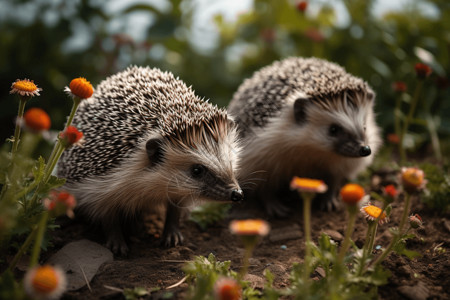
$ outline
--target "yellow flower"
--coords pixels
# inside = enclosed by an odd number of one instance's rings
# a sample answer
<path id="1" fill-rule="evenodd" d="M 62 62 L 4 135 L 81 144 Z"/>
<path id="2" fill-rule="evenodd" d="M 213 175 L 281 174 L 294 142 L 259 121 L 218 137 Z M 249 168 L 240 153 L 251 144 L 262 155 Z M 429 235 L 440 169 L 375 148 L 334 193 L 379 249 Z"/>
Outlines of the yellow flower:
<path id="1" fill-rule="evenodd" d="M 238 282 L 235 280 L 231 278 L 225 278 L 225 277 L 217 280 L 214 286 L 215 299 L 220 300 L 238 300 L 242 299 L 242 289 Z"/>
<path id="2" fill-rule="evenodd" d="M 24 287 L 27 294 L 33 299 L 59 299 L 64 292 L 66 288 L 66 279 L 64 274 L 59 268 L 48 265 L 34 267 L 26 273 L 24 280 Z"/>
<path id="3" fill-rule="evenodd" d="M 85 79 L 85 78 L 81 77 L 73 79 L 70 83 L 69 85 L 70 86 L 65 88 L 66 93 L 67 93 L 74 98 L 85 99 L 89 98 L 92 96 L 93 92 L 93 88 L 90 82 Z"/>
<path id="4" fill-rule="evenodd" d="M 296 189 L 301 192 L 323 193 L 327 191 L 328 188 L 326 184 L 321 180 L 320 180 L 305 178 L 294 177 L 291 182 L 290 185 L 291 189 Z"/>
<path id="5" fill-rule="evenodd" d="M 365 216 L 365 218 L 371 221 L 373 221 L 377 219 L 380 215 L 382 211 L 382 209 L 369 203 L 367 205 L 363 206 L 360 210 Z M 387 216 L 385 212 L 383 212 L 379 220 L 379 225 L 383 224 L 388 221 L 388 220 Z"/>
<path id="6" fill-rule="evenodd" d="M 230 230 L 233 234 L 240 235 L 255 235 L 263 236 L 267 235 L 270 229 L 270 228 L 267 222 L 263 220 L 257 219 L 249 219 L 245 220 L 233 220 L 230 224 Z"/>
<path id="7" fill-rule="evenodd" d="M 402 168 L 401 175 L 404 190 L 409 193 L 411 193 L 419 191 L 423 189 L 426 183 L 426 180 L 424 180 L 424 172 L 420 169 L 412 167 L 408 168 Z"/>
<path id="8" fill-rule="evenodd" d="M 349 183 L 342 187 L 340 191 L 340 195 L 343 202 L 349 205 L 355 205 L 364 197 L 365 193 L 364 189 L 360 185 L 352 183 Z"/>
<path id="9" fill-rule="evenodd" d="M 42 89 L 37 87 L 37 85 L 31 80 L 25 79 L 21 80 L 17 79 L 16 81 L 12 83 L 11 88 L 10 94 L 17 94 L 21 96 L 25 96 L 30 97 L 37 96 L 41 95 L 38 93 L 43 90 Z"/>

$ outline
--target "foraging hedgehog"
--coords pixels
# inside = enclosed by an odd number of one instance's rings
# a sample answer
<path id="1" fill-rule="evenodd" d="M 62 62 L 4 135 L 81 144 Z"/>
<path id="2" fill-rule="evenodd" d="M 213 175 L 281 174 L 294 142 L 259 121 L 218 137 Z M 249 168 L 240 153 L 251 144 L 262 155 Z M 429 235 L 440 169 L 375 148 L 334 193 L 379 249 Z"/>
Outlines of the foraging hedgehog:
<path id="1" fill-rule="evenodd" d="M 122 230 L 125 223 L 136 218 L 148 208 L 161 203 L 167 206 L 163 237 L 163 245 L 170 246 L 180 244 L 184 238 L 178 228 L 180 209 L 199 199 L 209 199 L 221 201 L 239 201 L 243 199 L 243 193 L 235 177 L 238 161 L 239 146 L 237 142 L 236 126 L 224 110 L 198 98 L 181 80 L 175 78 L 172 74 L 155 69 L 139 67 L 131 67 L 110 77 L 100 83 L 92 97 L 82 102 L 73 121 L 74 125 L 84 134 L 85 143 L 80 147 L 73 147 L 64 152 L 58 165 L 58 175 L 67 179 L 65 188 L 77 197 L 78 203 L 76 212 L 101 225 L 107 237 L 107 246 L 117 253 L 124 255 L 128 252 Z"/>
<path id="2" fill-rule="evenodd" d="M 244 139 L 240 162 L 242 173 L 239 180 L 242 186 L 251 183 L 255 185 L 251 189 L 244 188 L 245 195 L 262 202 L 270 215 L 283 216 L 288 212 L 286 207 L 273 199 L 292 195 L 286 191 L 293 176 L 307 177 L 325 180 L 329 188 L 326 194 L 320 195 L 322 208 L 330 209 L 334 206 L 338 191 L 346 179 L 354 178 L 358 173 L 371 163 L 380 145 L 379 130 L 375 123 L 373 110 L 374 102 L 374 93 L 366 82 L 345 72 L 343 68 L 333 63 L 315 58 L 300 58 L 292 57 L 272 64 L 258 71 L 240 86 L 229 105 L 228 113 L 233 116 L 239 127 L 240 136 Z"/>

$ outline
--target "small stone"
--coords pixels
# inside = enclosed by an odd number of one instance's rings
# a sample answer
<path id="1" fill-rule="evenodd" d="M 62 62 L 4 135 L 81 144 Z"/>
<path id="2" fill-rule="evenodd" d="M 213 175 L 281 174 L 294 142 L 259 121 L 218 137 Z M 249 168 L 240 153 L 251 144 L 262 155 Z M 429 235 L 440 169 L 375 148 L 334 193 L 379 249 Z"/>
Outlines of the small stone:
<path id="1" fill-rule="evenodd" d="M 251 274 L 246 274 L 243 278 L 243 280 L 247 281 L 250 283 L 250 287 L 254 289 L 262 289 L 264 288 L 265 280 L 261 277 Z"/>
<path id="2" fill-rule="evenodd" d="M 302 238 L 302 232 L 299 226 L 300 225 L 295 224 L 294 225 L 286 227 L 280 228 L 276 228 L 272 229 L 269 235 L 269 240 L 272 242 L 276 242 L 295 239 L 299 239 Z"/>
<path id="3" fill-rule="evenodd" d="M 429 291 L 429 290 L 426 286 L 422 281 L 419 281 L 416 285 L 412 286 L 401 286 L 396 289 L 403 295 L 409 299 L 414 300 L 425 300 L 430 296 Z"/>
<path id="4" fill-rule="evenodd" d="M 448 231 L 446 232 L 450 232 L 450 220 L 444 219 L 442 219 L 442 221 L 443 227 Z"/>
<path id="5" fill-rule="evenodd" d="M 68 290 L 77 290 L 86 285 L 86 279 L 89 283 L 97 272 L 99 268 L 103 263 L 113 261 L 113 255 L 111 251 L 97 243 L 85 239 L 69 243 L 52 256 L 50 258 L 47 263 L 60 266 L 65 271 L 68 283 Z"/>
<path id="6" fill-rule="evenodd" d="M 287 246 L 285 245 L 281 245 L 281 247 L 279 247 L 283 250 L 286 250 L 287 248 Z"/>
<path id="7" fill-rule="evenodd" d="M 335 230 L 330 230 L 329 229 L 321 231 L 326 234 L 332 239 L 337 242 L 339 242 L 343 240 L 344 238 L 342 234 Z"/>

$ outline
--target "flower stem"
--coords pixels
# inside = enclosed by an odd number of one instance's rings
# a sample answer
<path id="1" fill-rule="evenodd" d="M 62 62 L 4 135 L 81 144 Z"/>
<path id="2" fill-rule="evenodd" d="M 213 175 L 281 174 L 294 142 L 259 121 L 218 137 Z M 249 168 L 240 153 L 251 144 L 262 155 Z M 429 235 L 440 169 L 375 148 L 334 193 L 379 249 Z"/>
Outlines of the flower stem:
<path id="1" fill-rule="evenodd" d="M 13 143 L 11 151 L 11 161 L 14 161 L 14 158 L 17 151 L 20 139 L 21 127 L 21 126 L 20 122 L 23 117 L 25 107 L 27 100 L 28 102 L 29 97 L 19 97 L 20 101 L 19 100 L 19 105 L 17 119 L 15 130 Z"/>
<path id="2" fill-rule="evenodd" d="M 308 282 L 310 275 L 311 248 L 310 245 L 312 243 L 311 238 L 311 228 L 310 224 L 311 206 L 312 199 L 314 196 L 314 194 L 305 192 L 302 193 L 303 203 L 303 216 L 304 220 L 305 242 L 305 247 L 304 270 L 304 276 L 303 280 L 304 280 L 305 289 L 307 292 L 308 286 Z"/>
<path id="3" fill-rule="evenodd" d="M 408 129 L 410 123 L 414 115 L 421 91 L 423 84 L 423 80 L 419 80 L 417 85 L 416 86 L 413 98 L 411 102 L 409 111 L 407 116 L 403 123 L 403 126 L 401 132 L 399 146 L 401 162 L 401 166 L 402 164 L 403 166 L 406 159 L 406 154 L 404 146 L 404 138 Z"/>
<path id="4" fill-rule="evenodd" d="M 385 251 L 370 265 L 375 266 L 383 261 L 391 252 L 394 247 L 400 239 L 402 235 L 402 232 L 408 216 L 410 208 L 410 194 L 406 193 L 405 205 L 402 216 L 400 224 L 397 232 L 394 236 L 392 240 Z"/>
<path id="5" fill-rule="evenodd" d="M 373 247 L 374 236 L 376 231 L 377 223 L 376 221 L 369 221 L 366 235 L 366 239 L 363 248 L 362 256 L 360 262 L 358 272 L 358 276 L 362 275 L 365 266 L 365 262 L 368 255 L 369 251 L 372 251 Z"/>
<path id="6" fill-rule="evenodd" d="M 38 262 L 38 260 L 40 252 L 42 242 L 45 231 L 48 218 L 49 215 L 47 210 L 45 210 L 42 214 L 40 220 L 38 224 L 36 237 L 34 245 L 32 252 L 32 255 L 30 261 L 30 268 L 35 266 Z"/>
<path id="7" fill-rule="evenodd" d="M 35 225 L 32 230 L 29 234 L 27 238 L 24 242 L 19 250 L 16 254 L 13 259 L 9 265 L 8 269 L 12 271 L 15 267 L 17 263 L 25 252 L 26 252 L 34 238 L 36 234 L 38 227 L 39 226 Z"/>
<path id="8" fill-rule="evenodd" d="M 349 221 L 342 246 L 338 255 L 338 263 L 341 264 L 347 251 L 351 241 L 351 236 L 353 232 L 356 216 L 356 206 L 348 206 L 349 217 Z"/>
<path id="9" fill-rule="evenodd" d="M 252 245 L 251 246 L 250 244 L 245 246 L 245 251 L 243 259 L 243 265 L 238 275 L 238 281 L 241 281 L 243 278 L 247 273 L 249 265 L 249 260 L 252 254 L 254 248 L 254 244 Z"/>

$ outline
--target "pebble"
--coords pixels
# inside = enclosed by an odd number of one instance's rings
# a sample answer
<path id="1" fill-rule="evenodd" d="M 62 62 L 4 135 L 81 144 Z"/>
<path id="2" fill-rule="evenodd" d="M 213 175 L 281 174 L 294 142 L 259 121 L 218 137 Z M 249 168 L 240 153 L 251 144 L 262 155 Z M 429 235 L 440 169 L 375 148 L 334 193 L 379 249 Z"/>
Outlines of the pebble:
<path id="1" fill-rule="evenodd" d="M 92 279 L 97 272 L 99 268 L 103 263 L 113 261 L 113 255 L 111 251 L 97 243 L 84 239 L 78 241 L 69 243 L 48 259 L 47 263 L 60 266 L 65 271 L 68 283 L 68 290 L 76 290 L 86 285 L 85 275 L 88 282 Z"/>
<path id="2" fill-rule="evenodd" d="M 282 245 L 279 247 L 283 250 L 286 250 L 287 248 L 287 246 L 286 245 Z"/>
<path id="3" fill-rule="evenodd" d="M 269 235 L 269 240 L 272 242 L 276 242 L 295 239 L 299 239 L 302 238 L 302 232 L 299 226 L 300 225 L 295 224 L 294 225 L 280 228 L 276 228 L 272 229 Z"/>
<path id="4" fill-rule="evenodd" d="M 422 281 L 419 281 L 416 285 L 410 286 L 401 286 L 397 288 L 398 291 L 408 299 L 415 300 L 425 300 L 430 296 L 429 291 L 429 290 L 426 286 Z"/>
<path id="5" fill-rule="evenodd" d="M 337 242 L 339 242 L 343 240 L 344 238 L 342 234 L 335 230 L 330 230 L 329 229 L 321 231 L 326 234 L 332 239 Z"/>

